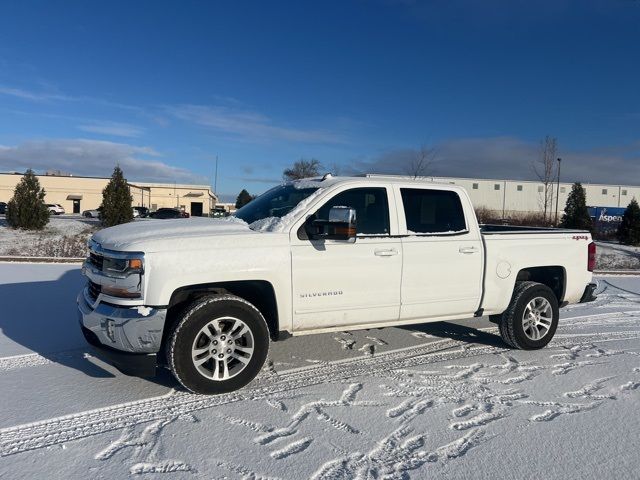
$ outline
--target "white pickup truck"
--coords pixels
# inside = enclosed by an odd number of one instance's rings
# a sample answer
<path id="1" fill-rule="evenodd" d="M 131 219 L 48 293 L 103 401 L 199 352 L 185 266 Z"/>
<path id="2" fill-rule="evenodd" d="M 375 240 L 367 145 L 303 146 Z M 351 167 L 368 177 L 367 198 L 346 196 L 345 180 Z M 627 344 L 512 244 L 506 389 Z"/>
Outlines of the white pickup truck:
<path id="1" fill-rule="evenodd" d="M 325 177 L 280 184 L 225 219 L 194 218 L 164 221 L 142 220 L 96 232 L 90 243 L 90 255 L 82 267 L 89 281 L 77 298 L 82 332 L 98 353 L 126 374 L 152 376 L 158 366 L 167 366 L 183 386 L 194 392 L 210 394 L 236 390 L 251 381 L 264 365 L 270 341 L 294 335 L 461 319 L 486 315 L 498 325 L 503 340 L 513 348 L 540 349 L 552 339 L 559 321 L 559 306 L 593 300 L 592 272 L 595 264 L 595 245 L 587 231 L 479 225 L 466 191 L 458 186 L 398 178 L 372 177 Z"/>

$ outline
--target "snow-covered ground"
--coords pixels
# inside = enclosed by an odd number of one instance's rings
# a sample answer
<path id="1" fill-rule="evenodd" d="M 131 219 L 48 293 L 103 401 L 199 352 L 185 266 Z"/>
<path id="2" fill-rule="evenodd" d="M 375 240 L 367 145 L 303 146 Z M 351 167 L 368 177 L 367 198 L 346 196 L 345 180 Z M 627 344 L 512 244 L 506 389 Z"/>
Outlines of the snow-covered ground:
<path id="1" fill-rule="evenodd" d="M 597 268 L 603 270 L 628 269 L 640 269 L 640 247 L 636 247 L 624 245 L 614 242 L 597 241 Z"/>
<path id="2" fill-rule="evenodd" d="M 88 219 L 78 216 L 68 216 L 52 216 L 47 226 L 41 231 L 32 231 L 16 230 L 9 227 L 4 216 L 0 217 L 0 256 L 85 256 L 85 247 L 87 238 L 99 228 L 99 221 L 95 219 Z"/>
<path id="3" fill-rule="evenodd" d="M 293 338 L 272 345 L 268 366 L 254 383 L 239 392 L 213 397 L 186 394 L 166 373 L 153 380 L 126 377 L 89 355 L 77 326 L 74 298 L 83 282 L 77 265 L 0 264 L 0 478 L 36 478 L 285 478 L 528 478 L 637 478 L 640 467 L 640 277 L 600 277 L 596 302 L 562 309 L 561 325 L 551 346 L 538 352 L 507 350 L 493 325 L 484 319 Z"/>

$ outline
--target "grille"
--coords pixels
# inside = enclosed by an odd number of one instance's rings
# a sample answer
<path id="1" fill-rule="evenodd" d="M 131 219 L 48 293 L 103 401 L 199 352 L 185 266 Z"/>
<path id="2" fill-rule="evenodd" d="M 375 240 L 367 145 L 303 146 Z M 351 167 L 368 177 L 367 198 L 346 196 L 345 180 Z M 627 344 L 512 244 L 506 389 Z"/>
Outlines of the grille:
<path id="1" fill-rule="evenodd" d="M 90 263 L 92 263 L 98 270 L 102 271 L 104 258 L 102 255 L 97 254 L 93 252 L 90 252 L 89 257 Z"/>
<path id="2" fill-rule="evenodd" d="M 100 293 L 101 291 L 101 286 L 89 280 L 88 285 L 88 293 L 90 298 L 95 301 Z"/>

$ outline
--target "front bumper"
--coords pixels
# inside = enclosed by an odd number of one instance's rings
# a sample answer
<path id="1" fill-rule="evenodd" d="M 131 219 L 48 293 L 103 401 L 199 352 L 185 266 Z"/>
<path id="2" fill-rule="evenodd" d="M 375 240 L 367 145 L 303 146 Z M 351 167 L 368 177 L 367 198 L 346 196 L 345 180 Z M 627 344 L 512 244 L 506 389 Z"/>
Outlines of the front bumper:
<path id="1" fill-rule="evenodd" d="M 78 296 L 77 301 L 79 319 L 84 336 L 95 351 L 97 357 L 102 358 L 113 365 L 125 374 L 139 376 L 154 376 L 157 362 L 157 353 L 161 348 L 162 335 L 166 317 L 166 309 L 157 309 L 149 307 L 129 307 L 119 306 L 103 303 L 92 304 L 86 288 Z"/>
<path id="2" fill-rule="evenodd" d="M 116 367 L 121 372 L 126 375 L 140 377 L 152 377 L 156 375 L 157 361 L 157 354 L 153 353 L 148 354 L 142 353 L 127 353 L 104 345 L 100 343 L 97 337 L 92 331 L 81 325 L 82 332 L 90 346 L 93 354 L 97 357 Z"/>
<path id="3" fill-rule="evenodd" d="M 590 302 L 596 300 L 596 296 L 595 296 L 594 292 L 597 286 L 597 284 L 593 283 L 589 283 L 586 287 L 584 292 L 581 298 L 579 303 L 583 303 Z"/>

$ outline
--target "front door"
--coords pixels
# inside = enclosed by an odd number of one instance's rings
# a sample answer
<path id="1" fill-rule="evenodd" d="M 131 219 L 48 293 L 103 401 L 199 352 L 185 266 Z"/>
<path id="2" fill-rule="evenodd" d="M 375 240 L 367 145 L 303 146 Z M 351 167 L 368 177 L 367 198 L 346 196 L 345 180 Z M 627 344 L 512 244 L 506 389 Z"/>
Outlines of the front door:
<path id="1" fill-rule="evenodd" d="M 73 200 L 73 213 L 75 214 L 79 214 L 81 210 L 80 207 L 80 200 Z"/>
<path id="2" fill-rule="evenodd" d="M 402 263 L 402 247 L 399 239 L 391 236 L 389 208 L 389 193 L 385 187 L 368 188 L 342 189 L 320 207 L 314 214 L 314 218 L 327 219 L 330 208 L 334 206 L 346 206 L 356 209 L 357 238 L 355 243 L 330 240 L 309 240 L 304 233 L 304 225 L 297 233 L 293 232 L 292 247 L 293 317 L 295 331 L 373 324 L 398 320 L 400 297 L 400 282 Z"/>
<path id="3" fill-rule="evenodd" d="M 455 190 L 428 188 L 398 188 L 396 195 L 399 205 L 400 217 L 405 219 L 406 233 L 403 237 L 402 304 L 400 317 L 404 320 L 427 319 L 433 317 L 472 315 L 478 307 L 481 295 L 483 260 L 482 242 L 475 219 L 465 217 L 460 197 Z"/>

